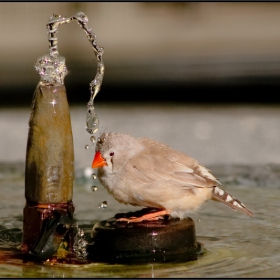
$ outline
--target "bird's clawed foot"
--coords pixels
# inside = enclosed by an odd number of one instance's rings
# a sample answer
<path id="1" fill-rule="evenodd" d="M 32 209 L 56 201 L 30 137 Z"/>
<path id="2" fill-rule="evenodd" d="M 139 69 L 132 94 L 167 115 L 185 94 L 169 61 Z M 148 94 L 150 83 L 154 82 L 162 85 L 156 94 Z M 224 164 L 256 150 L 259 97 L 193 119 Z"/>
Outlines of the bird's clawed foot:
<path id="1" fill-rule="evenodd" d="M 159 211 L 150 213 L 143 215 L 139 217 L 121 218 L 119 218 L 118 217 L 117 222 L 121 222 L 134 223 L 145 221 L 153 221 L 161 219 L 164 219 L 163 215 L 168 215 L 169 213 L 165 210 L 161 210 Z"/>

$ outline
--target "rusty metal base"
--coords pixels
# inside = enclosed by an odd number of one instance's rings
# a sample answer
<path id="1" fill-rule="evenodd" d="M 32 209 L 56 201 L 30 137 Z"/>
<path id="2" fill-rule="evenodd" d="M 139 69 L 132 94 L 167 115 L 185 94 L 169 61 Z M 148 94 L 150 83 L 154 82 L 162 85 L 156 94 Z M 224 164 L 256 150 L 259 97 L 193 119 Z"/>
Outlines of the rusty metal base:
<path id="1" fill-rule="evenodd" d="M 23 211 L 23 234 L 22 253 L 28 253 L 30 249 L 36 241 L 40 238 L 43 224 L 45 220 L 53 217 L 57 212 L 62 216 L 67 216 L 72 219 L 74 210 L 74 205 L 72 201 L 64 203 L 52 204 L 35 204 L 27 203 Z"/>

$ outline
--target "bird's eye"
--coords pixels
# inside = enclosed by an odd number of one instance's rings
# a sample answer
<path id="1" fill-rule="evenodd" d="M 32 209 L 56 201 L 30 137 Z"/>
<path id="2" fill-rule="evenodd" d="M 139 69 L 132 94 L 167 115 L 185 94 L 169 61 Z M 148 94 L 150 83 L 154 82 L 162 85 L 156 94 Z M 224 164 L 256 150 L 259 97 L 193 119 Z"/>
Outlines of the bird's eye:
<path id="1" fill-rule="evenodd" d="M 114 152 L 111 152 L 109 155 L 112 157 L 113 155 L 114 157 Z"/>

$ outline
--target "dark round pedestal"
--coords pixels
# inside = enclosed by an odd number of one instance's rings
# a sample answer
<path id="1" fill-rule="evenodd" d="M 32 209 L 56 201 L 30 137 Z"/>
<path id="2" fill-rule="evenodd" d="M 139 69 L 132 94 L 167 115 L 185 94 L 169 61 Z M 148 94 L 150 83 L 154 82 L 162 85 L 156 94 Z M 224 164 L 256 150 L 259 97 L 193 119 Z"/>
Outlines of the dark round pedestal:
<path id="1" fill-rule="evenodd" d="M 145 221 L 138 223 L 116 222 L 116 218 L 112 218 L 107 220 L 102 221 L 95 224 L 92 230 L 92 241 L 88 246 L 88 258 L 96 262 L 119 263 L 163 262 L 178 261 L 185 261 L 196 260 L 198 254 L 202 252 L 201 244 L 196 241 L 195 229 L 195 225 L 191 217 L 183 220 L 167 218 L 155 221 Z M 118 214 L 114 217 L 140 216 L 149 210 L 143 209 L 144 210 L 122 214 Z"/>

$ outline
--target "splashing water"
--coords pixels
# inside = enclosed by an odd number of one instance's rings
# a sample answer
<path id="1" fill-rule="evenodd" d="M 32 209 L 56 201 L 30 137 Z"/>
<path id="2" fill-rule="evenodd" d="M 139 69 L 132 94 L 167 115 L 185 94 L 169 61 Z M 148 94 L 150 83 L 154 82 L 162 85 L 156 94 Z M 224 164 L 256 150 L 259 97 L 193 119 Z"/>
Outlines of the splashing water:
<path id="1" fill-rule="evenodd" d="M 98 207 L 102 209 L 106 209 L 107 207 L 107 201 L 102 201 L 104 202 L 100 203 Z"/>
<path id="2" fill-rule="evenodd" d="M 93 192 L 97 191 L 99 189 L 95 186 L 92 186 L 91 189 Z"/>
<path id="3" fill-rule="evenodd" d="M 49 55 L 47 54 L 40 57 L 34 65 L 35 69 L 39 74 L 41 78 L 41 82 L 47 85 L 53 85 L 57 83 L 63 84 L 64 82 L 64 78 L 68 72 L 65 63 L 65 58 L 61 56 L 52 53 Z"/>
<path id="4" fill-rule="evenodd" d="M 86 259 L 87 257 L 87 249 L 88 243 L 85 239 L 85 236 L 83 230 L 79 228 L 77 223 L 76 223 L 72 225 L 75 238 L 74 236 L 74 239 L 73 250 L 75 254 L 78 259 Z"/>
<path id="5" fill-rule="evenodd" d="M 95 136 L 91 136 L 90 139 L 91 142 L 94 143 L 95 143 L 96 139 Z"/>
<path id="6" fill-rule="evenodd" d="M 87 105 L 88 108 L 86 118 L 86 126 L 85 128 L 88 133 L 92 134 L 98 131 L 99 125 L 99 120 L 94 108 L 94 98 L 100 90 L 103 79 L 105 69 L 102 58 L 104 48 L 97 45 L 96 36 L 93 32 L 92 29 L 87 27 L 88 17 L 83 12 L 79 12 L 70 18 L 65 18 L 60 15 L 53 14 L 48 21 L 47 26 L 49 45 L 49 50 L 50 54 L 47 54 L 38 59 L 35 65 L 35 68 L 39 73 L 41 77 L 41 82 L 51 85 L 58 83 L 63 84 L 65 75 L 67 74 L 67 69 L 65 65 L 65 59 L 59 55 L 58 48 L 58 41 L 57 34 L 59 25 L 69 23 L 74 20 L 82 27 L 94 51 L 97 61 L 97 71 L 94 79 L 89 83 L 90 95 L 90 99 Z"/>
<path id="7" fill-rule="evenodd" d="M 92 179 L 96 179 L 97 177 L 94 172 L 93 174 L 92 172 L 91 177 Z"/>
<path id="8" fill-rule="evenodd" d="M 80 23 L 93 47 L 96 56 L 97 62 L 97 72 L 95 78 L 90 82 L 89 87 L 91 94 L 90 99 L 87 105 L 88 109 L 87 111 L 86 122 L 86 131 L 91 134 L 92 134 L 98 131 L 99 127 L 99 120 L 96 113 L 95 114 L 94 105 L 94 101 L 95 97 L 100 90 L 103 79 L 105 68 L 104 64 L 103 63 L 102 56 L 104 51 L 103 47 L 98 46 L 96 42 L 96 37 L 94 33 L 83 24 L 85 23 Z"/>

